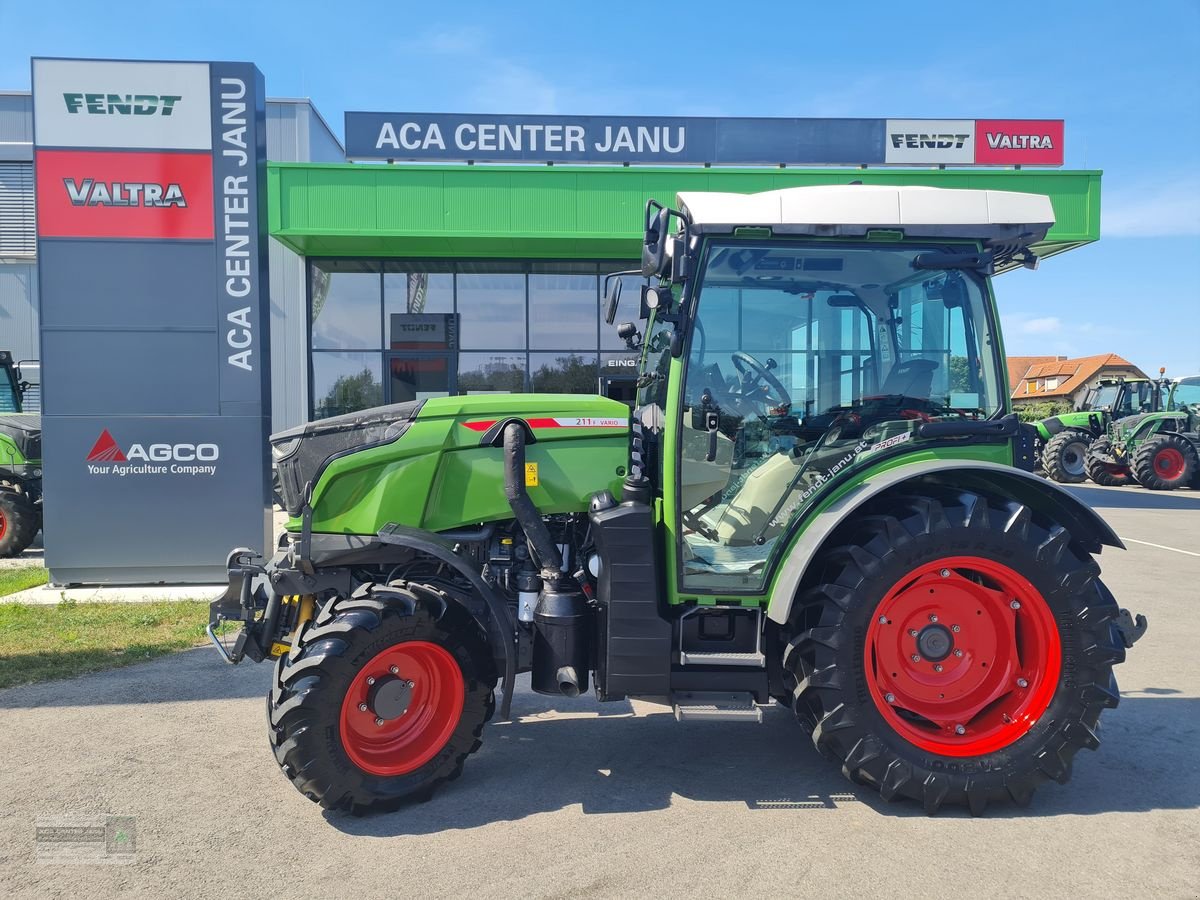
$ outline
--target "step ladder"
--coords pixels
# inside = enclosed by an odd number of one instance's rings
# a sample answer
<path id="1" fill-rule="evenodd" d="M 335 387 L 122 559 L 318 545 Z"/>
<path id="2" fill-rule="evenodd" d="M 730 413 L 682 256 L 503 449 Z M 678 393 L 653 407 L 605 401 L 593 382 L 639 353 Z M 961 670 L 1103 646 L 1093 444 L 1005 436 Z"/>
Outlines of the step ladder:
<path id="1" fill-rule="evenodd" d="M 762 722 L 762 707 L 755 703 L 753 695 L 747 692 L 674 692 L 671 698 L 676 720 L 681 722 L 688 721 L 732 721 L 751 722 L 757 724 Z"/>

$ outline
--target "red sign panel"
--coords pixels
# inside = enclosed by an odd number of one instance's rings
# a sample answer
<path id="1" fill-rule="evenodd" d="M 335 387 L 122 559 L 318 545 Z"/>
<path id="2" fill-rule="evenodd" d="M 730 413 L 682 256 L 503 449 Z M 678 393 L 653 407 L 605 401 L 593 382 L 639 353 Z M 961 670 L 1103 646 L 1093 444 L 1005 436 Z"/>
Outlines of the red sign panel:
<path id="1" fill-rule="evenodd" d="M 41 150 L 36 155 L 38 234 L 45 237 L 172 239 L 214 239 L 212 158 L 208 152 L 118 152 Z"/>
<path id="2" fill-rule="evenodd" d="M 975 163 L 993 165 L 1021 165 L 1062 166 L 1064 159 L 1063 141 L 1064 135 L 1064 124 L 1062 120 L 976 120 L 975 147 Z"/>

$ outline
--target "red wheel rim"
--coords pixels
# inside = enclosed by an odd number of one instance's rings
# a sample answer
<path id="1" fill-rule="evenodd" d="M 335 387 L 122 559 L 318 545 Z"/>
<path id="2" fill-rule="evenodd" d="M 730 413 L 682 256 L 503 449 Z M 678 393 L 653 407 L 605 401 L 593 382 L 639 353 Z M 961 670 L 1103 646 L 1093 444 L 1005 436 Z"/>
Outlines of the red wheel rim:
<path id="1" fill-rule="evenodd" d="M 1179 478 L 1183 473 L 1185 466 L 1185 460 L 1182 452 L 1172 447 L 1165 447 L 1155 454 L 1153 466 L 1157 475 L 1166 480 L 1173 480 Z"/>
<path id="2" fill-rule="evenodd" d="M 8 530 L 7 518 L 1 509 L 0 511 L 0 539 L 2 539 Z"/>
<path id="3" fill-rule="evenodd" d="M 358 672 L 344 698 L 340 719 L 341 742 L 348 756 L 363 771 L 382 776 L 402 775 L 416 770 L 431 760 L 445 745 L 459 723 L 465 700 L 464 680 L 458 664 L 450 652 L 440 645 L 423 641 L 399 643 L 378 654 Z"/>
<path id="4" fill-rule="evenodd" d="M 945 558 L 917 567 L 892 587 L 877 607 L 866 637 L 865 663 L 868 688 L 875 705 L 891 727 L 907 741 L 923 750 L 952 757 L 978 756 L 1006 747 L 1027 733 L 1046 710 L 1056 690 L 1061 670 L 1061 648 L 1055 619 L 1041 594 L 1028 580 L 1009 567 L 989 559 L 963 556 Z"/>

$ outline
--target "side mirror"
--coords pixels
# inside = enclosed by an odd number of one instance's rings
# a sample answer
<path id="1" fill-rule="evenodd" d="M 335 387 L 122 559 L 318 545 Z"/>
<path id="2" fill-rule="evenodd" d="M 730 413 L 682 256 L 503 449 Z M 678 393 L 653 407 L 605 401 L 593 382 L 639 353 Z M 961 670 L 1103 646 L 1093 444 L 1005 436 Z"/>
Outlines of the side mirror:
<path id="1" fill-rule="evenodd" d="M 668 231 L 670 214 L 668 209 L 661 207 L 651 219 L 648 209 L 648 220 L 643 242 L 641 272 L 646 278 L 666 275 L 668 260 L 666 252 L 667 242 L 670 236 Z"/>
<path id="2" fill-rule="evenodd" d="M 606 296 L 608 300 L 605 319 L 606 323 L 610 325 L 614 323 L 622 291 L 622 281 L 619 277 L 610 283 L 606 278 Z"/>

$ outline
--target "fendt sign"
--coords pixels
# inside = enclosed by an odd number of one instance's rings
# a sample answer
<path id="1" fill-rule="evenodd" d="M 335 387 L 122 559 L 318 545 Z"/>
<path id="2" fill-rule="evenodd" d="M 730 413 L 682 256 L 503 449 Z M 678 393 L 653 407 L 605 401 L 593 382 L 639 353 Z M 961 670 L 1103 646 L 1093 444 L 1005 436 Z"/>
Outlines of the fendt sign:
<path id="1" fill-rule="evenodd" d="M 719 118 L 482 115 L 348 112 L 344 115 L 347 155 L 350 159 L 381 159 L 411 161 L 548 162 L 743 165 L 1020 165 L 1059 166 L 1063 164 L 1063 120 Z"/>
<path id="2" fill-rule="evenodd" d="M 185 582 L 221 580 L 229 546 L 269 549 L 270 484 L 266 445 L 270 414 L 265 216 L 265 104 L 263 78 L 253 65 L 237 63 L 169 63 L 38 59 L 33 62 L 35 155 L 42 346 L 46 559 L 54 583 Z"/>

